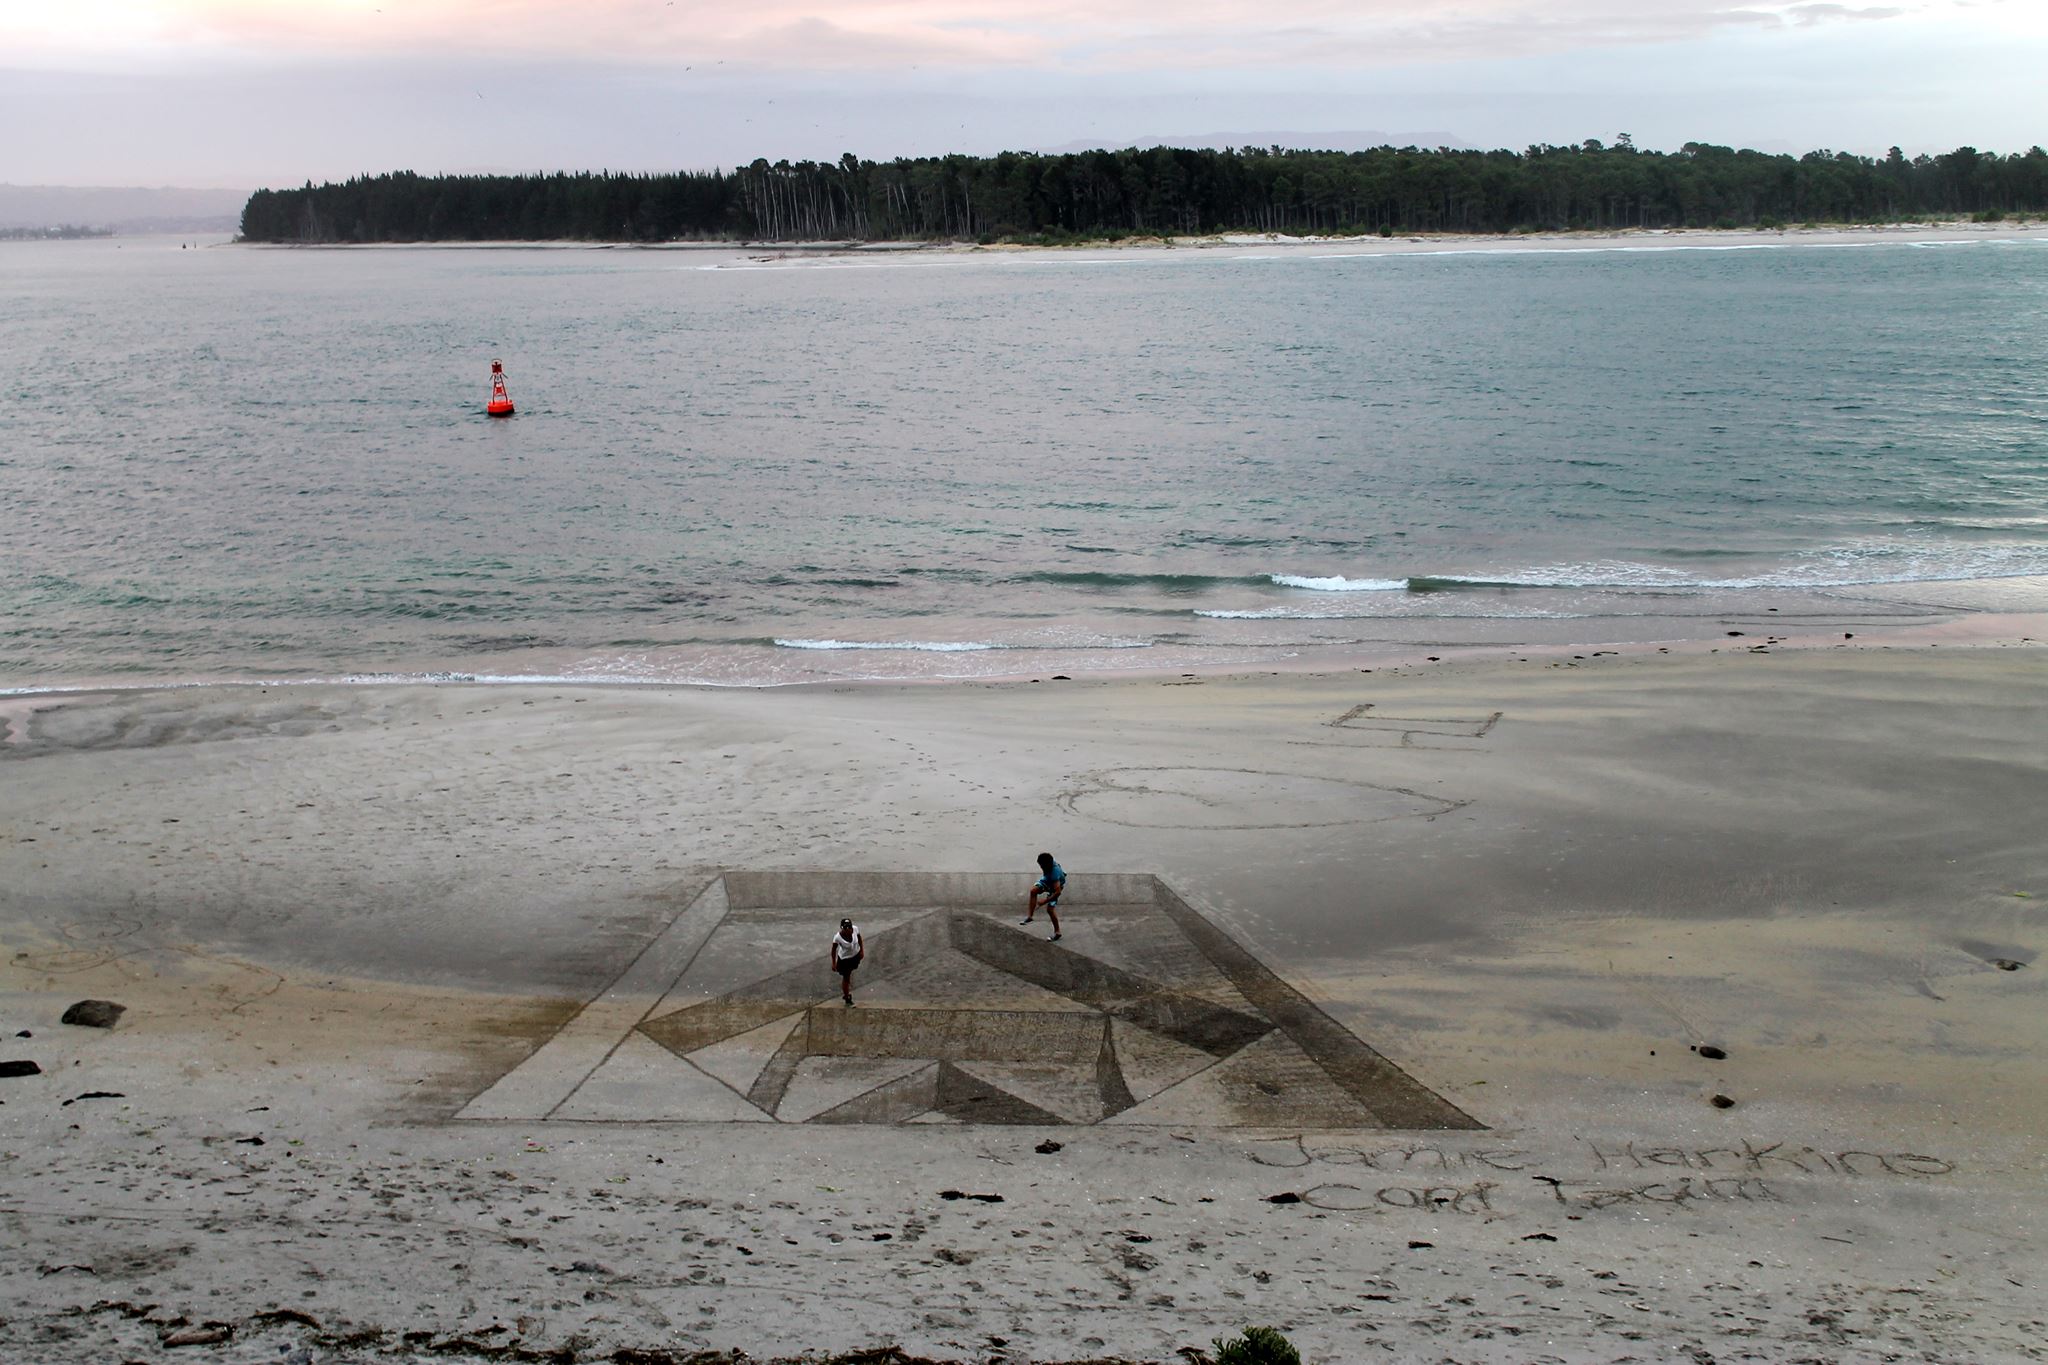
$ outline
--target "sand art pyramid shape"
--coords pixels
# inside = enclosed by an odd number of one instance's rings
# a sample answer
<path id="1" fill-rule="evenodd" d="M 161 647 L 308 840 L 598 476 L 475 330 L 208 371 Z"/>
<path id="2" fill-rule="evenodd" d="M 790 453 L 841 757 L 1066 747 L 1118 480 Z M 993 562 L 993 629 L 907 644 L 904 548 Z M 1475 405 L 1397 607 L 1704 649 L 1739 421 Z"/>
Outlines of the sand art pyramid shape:
<path id="1" fill-rule="evenodd" d="M 992 874 L 733 873 L 706 886 L 611 987 L 536 1052 L 472 1100 L 456 1117 L 651 1121 L 1065 1125 L 1102 1123 L 1274 1128 L 1475 1128 L 1481 1126 L 1366 1046 L 1149 875 L 1101 874 L 1070 880 L 1063 941 L 1015 921 L 1024 882 Z M 868 926 L 855 1008 L 842 1005 L 823 947 L 842 915 Z"/>

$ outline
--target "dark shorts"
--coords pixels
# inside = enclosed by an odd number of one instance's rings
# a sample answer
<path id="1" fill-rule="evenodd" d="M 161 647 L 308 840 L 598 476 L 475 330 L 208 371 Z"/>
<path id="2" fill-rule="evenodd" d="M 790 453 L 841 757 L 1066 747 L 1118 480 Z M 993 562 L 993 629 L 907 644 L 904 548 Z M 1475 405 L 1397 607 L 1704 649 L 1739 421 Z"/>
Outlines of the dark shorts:
<path id="1" fill-rule="evenodd" d="M 835 970 L 843 976 L 849 976 L 860 964 L 862 957 L 858 956 L 851 958 L 836 958 L 834 962 Z"/>

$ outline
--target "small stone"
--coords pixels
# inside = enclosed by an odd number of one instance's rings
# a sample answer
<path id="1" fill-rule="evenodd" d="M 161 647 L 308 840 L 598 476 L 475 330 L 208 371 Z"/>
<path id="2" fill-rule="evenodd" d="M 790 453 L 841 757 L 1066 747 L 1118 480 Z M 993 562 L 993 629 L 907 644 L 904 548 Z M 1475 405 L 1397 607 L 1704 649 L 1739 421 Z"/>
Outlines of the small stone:
<path id="1" fill-rule="evenodd" d="M 1732 1098 L 1724 1094 L 1715 1093 L 1710 1100 L 1714 1107 L 1724 1109 L 1733 1107 L 1735 1102 Z"/>
<path id="2" fill-rule="evenodd" d="M 1853 633 L 1845 632 L 1843 636 L 1844 640 L 1855 638 Z"/>
<path id="3" fill-rule="evenodd" d="M 1052 1154 L 1063 1150 L 1063 1143 L 1047 1139 L 1036 1145 L 1034 1151 L 1040 1154 Z"/>
<path id="4" fill-rule="evenodd" d="M 1276 1205 L 1290 1205 L 1302 1202 L 1301 1194 L 1293 1192 L 1283 1192 L 1265 1198 L 1265 1202 Z"/>
<path id="5" fill-rule="evenodd" d="M 1701 1057 L 1713 1060 L 1725 1060 L 1728 1054 L 1720 1047 L 1708 1044 L 1698 1046 L 1696 1050 Z"/>
<path id="6" fill-rule="evenodd" d="M 167 1348 L 219 1344 L 228 1341 L 232 1334 L 232 1328 L 228 1324 L 210 1323 L 203 1325 L 184 1328 L 174 1332 L 162 1339 L 161 1344 Z"/>
<path id="7" fill-rule="evenodd" d="M 2021 968 L 2024 964 L 2015 960 L 2003 958 L 1991 959 L 1991 965 L 2002 971 L 2015 971 Z"/>
<path id="8" fill-rule="evenodd" d="M 0 1061 L 0 1078 L 22 1077 L 40 1074 L 42 1068 L 33 1060 L 12 1060 L 10 1061 Z"/>
<path id="9" fill-rule="evenodd" d="M 120 1017 L 126 1010 L 125 1006 L 111 1001 L 89 999 L 76 1002 L 65 1011 L 60 1020 L 63 1024 L 109 1029 L 113 1028 Z"/>
<path id="10" fill-rule="evenodd" d="M 1433 1248 L 1434 1244 L 1432 1242 L 1419 1240 L 1411 1240 L 1407 1243 L 1408 1249 L 1424 1249 Z"/>
<path id="11" fill-rule="evenodd" d="M 1727 636 L 1739 638 L 1744 636 L 1745 632 L 1734 630 L 1726 631 Z"/>

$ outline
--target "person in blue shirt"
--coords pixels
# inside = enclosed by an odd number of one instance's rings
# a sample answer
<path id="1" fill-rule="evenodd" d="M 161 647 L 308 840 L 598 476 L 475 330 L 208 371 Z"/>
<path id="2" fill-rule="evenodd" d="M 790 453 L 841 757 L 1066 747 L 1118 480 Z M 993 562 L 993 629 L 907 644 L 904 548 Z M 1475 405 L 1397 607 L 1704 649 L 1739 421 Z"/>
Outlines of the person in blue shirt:
<path id="1" fill-rule="evenodd" d="M 1042 903 L 1054 929 L 1050 939 L 1057 941 L 1061 936 L 1057 907 L 1066 882 L 1066 874 L 1049 852 L 1041 852 L 1036 859 L 1042 874 L 1031 890 L 1027 902 L 1027 914 L 1022 924 L 1030 924 Z"/>

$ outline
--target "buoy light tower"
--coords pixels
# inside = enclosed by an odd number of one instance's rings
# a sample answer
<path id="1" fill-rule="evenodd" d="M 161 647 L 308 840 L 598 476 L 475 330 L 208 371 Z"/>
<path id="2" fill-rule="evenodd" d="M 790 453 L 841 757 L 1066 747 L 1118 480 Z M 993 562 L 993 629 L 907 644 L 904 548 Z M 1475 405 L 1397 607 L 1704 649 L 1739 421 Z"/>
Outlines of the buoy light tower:
<path id="1" fill-rule="evenodd" d="M 514 405 L 506 390 L 504 375 L 501 361 L 494 359 L 491 364 L 492 392 L 486 408 L 487 415 L 494 417 L 505 417 L 514 414 Z"/>

